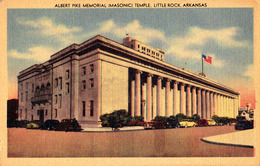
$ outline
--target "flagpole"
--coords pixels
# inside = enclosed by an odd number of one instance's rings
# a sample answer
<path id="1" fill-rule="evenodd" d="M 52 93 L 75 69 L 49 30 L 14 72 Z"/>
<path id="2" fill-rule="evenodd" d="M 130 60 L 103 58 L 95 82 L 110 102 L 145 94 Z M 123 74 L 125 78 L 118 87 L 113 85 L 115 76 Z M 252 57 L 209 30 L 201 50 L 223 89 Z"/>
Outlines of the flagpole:
<path id="1" fill-rule="evenodd" d="M 202 74 L 203 72 L 203 57 L 201 55 L 202 61 Z"/>

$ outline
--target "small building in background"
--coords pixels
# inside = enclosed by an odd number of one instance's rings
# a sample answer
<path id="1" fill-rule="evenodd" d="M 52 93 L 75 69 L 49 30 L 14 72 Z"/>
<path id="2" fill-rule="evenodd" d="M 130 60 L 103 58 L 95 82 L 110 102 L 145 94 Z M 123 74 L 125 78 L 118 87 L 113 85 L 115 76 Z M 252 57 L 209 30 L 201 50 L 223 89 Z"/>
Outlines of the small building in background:
<path id="1" fill-rule="evenodd" d="M 10 99 L 12 100 L 8 100 L 7 103 L 7 119 L 8 121 L 12 121 L 17 120 L 18 116 L 18 99 Z"/>

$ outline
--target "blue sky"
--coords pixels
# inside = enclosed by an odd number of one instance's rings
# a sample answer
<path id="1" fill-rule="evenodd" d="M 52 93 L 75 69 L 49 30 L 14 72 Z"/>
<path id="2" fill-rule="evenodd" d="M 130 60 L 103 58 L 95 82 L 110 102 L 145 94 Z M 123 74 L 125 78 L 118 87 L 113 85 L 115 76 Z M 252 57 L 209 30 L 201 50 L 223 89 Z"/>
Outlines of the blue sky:
<path id="1" fill-rule="evenodd" d="M 18 72 L 36 63 L 41 63 L 49 59 L 50 55 L 75 42 L 79 43 L 83 42 L 96 35 L 100 34 L 121 43 L 127 33 L 134 38 L 152 46 L 156 48 L 160 48 L 166 51 L 165 57 L 165 61 L 176 66 L 189 69 L 197 72 L 201 72 L 201 53 L 214 57 L 212 65 L 204 63 L 204 71 L 208 77 L 217 81 L 222 84 L 227 85 L 240 91 L 241 95 L 247 96 L 253 93 L 253 31 L 253 8 L 232 8 L 180 9 L 157 9 L 152 9 L 65 9 L 61 10 L 55 9 L 8 9 L 8 73 L 10 86 L 9 87 L 9 98 L 15 94 L 14 90 L 16 85 Z"/>

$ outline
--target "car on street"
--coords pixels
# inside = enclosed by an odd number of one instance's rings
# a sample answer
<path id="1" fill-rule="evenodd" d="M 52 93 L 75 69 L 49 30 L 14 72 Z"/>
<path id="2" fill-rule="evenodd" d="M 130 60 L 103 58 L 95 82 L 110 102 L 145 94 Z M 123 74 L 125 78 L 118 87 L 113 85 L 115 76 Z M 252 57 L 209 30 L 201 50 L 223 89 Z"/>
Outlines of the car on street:
<path id="1" fill-rule="evenodd" d="M 179 122 L 181 128 L 182 127 L 186 127 L 184 128 L 191 127 L 195 127 L 197 125 L 193 120 L 189 119 L 183 119 L 183 120 Z"/>
<path id="2" fill-rule="evenodd" d="M 57 120 L 49 120 L 51 119 L 47 120 L 42 124 L 41 124 L 40 128 L 44 130 L 54 130 L 57 126 L 57 124 L 58 126 L 60 122 Z"/>
<path id="3" fill-rule="evenodd" d="M 211 126 L 216 126 L 218 124 L 212 119 L 208 119 L 207 122 L 208 120 L 208 125 Z"/>
<path id="4" fill-rule="evenodd" d="M 209 124 L 208 120 L 206 119 L 200 119 L 200 120 L 196 122 L 198 126 L 208 126 Z"/>
<path id="5" fill-rule="evenodd" d="M 167 123 L 166 128 L 178 128 L 180 125 L 177 119 L 173 119 L 169 118 L 166 122 Z"/>
<path id="6" fill-rule="evenodd" d="M 40 120 L 32 120 L 34 121 L 30 121 L 27 125 L 26 128 L 29 129 L 39 129 L 42 123 Z"/>
<path id="7" fill-rule="evenodd" d="M 81 131 L 82 129 L 77 120 L 75 119 L 62 119 L 60 123 L 59 124 L 55 129 L 55 131 Z"/>
<path id="8" fill-rule="evenodd" d="M 235 125 L 239 122 L 235 119 L 234 119 L 230 121 L 229 124 L 230 125 Z"/>
<path id="9" fill-rule="evenodd" d="M 150 120 L 152 121 L 148 122 L 146 127 L 144 128 L 147 129 L 165 129 L 167 125 L 167 124 L 164 120 L 160 119 L 153 119 L 155 120 Z"/>
<path id="10" fill-rule="evenodd" d="M 240 130 L 253 129 L 254 125 L 254 121 L 242 120 L 240 122 L 239 120 L 237 124 L 236 122 L 235 128 L 236 130 Z"/>

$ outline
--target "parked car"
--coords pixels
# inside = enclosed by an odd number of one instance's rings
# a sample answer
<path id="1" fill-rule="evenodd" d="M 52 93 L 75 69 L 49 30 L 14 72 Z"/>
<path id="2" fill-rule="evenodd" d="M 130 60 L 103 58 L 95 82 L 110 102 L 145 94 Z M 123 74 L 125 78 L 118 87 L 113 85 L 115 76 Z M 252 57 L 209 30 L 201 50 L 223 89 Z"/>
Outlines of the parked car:
<path id="1" fill-rule="evenodd" d="M 211 126 L 216 126 L 218 124 L 212 119 L 208 119 L 210 120 L 206 120 L 208 121 L 208 125 Z"/>
<path id="2" fill-rule="evenodd" d="M 27 125 L 26 128 L 29 129 L 39 129 L 42 123 L 40 120 L 32 120 L 34 121 L 30 121 Z"/>
<path id="3" fill-rule="evenodd" d="M 240 130 L 253 129 L 254 125 L 254 121 L 241 120 L 240 122 L 239 120 L 237 124 L 236 122 L 235 128 L 236 130 Z"/>
<path id="4" fill-rule="evenodd" d="M 166 128 L 178 128 L 180 125 L 177 119 L 168 119 L 167 122 Z"/>
<path id="5" fill-rule="evenodd" d="M 57 126 L 57 124 L 58 126 L 60 122 L 57 120 L 47 120 L 39 127 L 44 130 L 45 130 L 49 129 L 47 130 L 52 130 L 56 128 Z"/>
<path id="6" fill-rule="evenodd" d="M 80 131 L 82 130 L 80 125 L 79 125 L 77 120 L 75 119 L 63 119 L 55 129 L 55 131 Z"/>
<path id="7" fill-rule="evenodd" d="M 235 120 L 231 120 L 229 123 L 229 125 L 235 125 L 239 122 L 238 121 L 234 119 Z"/>
<path id="8" fill-rule="evenodd" d="M 189 119 L 183 119 L 180 123 L 179 121 L 180 127 L 186 127 L 184 128 L 191 127 L 195 127 L 196 125 L 197 124 L 193 121 Z"/>
<path id="9" fill-rule="evenodd" d="M 155 119 L 147 123 L 146 129 L 165 129 L 167 125 L 167 123 L 166 122 L 160 119 Z"/>
<path id="10" fill-rule="evenodd" d="M 208 120 L 206 119 L 200 119 L 200 120 L 196 122 L 198 126 L 208 126 L 209 124 Z"/>

